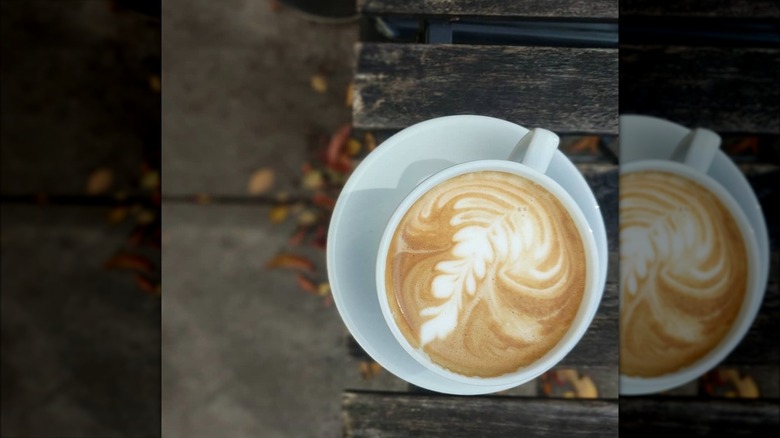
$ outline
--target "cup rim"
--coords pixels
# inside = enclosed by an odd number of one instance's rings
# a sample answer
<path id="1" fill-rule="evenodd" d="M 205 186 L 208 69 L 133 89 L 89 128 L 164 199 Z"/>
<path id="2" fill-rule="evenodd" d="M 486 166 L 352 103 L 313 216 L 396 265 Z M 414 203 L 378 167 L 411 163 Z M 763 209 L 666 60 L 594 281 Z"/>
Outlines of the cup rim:
<path id="1" fill-rule="evenodd" d="M 481 386 L 520 385 L 537 377 L 557 364 L 573 349 L 589 328 L 600 303 L 604 288 L 600 286 L 600 270 L 596 240 L 593 232 L 585 216 L 569 193 L 550 177 L 521 163 L 507 160 L 477 160 L 453 165 L 434 174 L 423 180 L 408 193 L 394 211 L 384 228 L 377 253 L 375 275 L 377 295 L 384 320 L 394 337 L 406 352 L 425 368 L 453 381 L 460 383 Z M 454 177 L 469 173 L 492 170 L 508 172 L 528 179 L 541 185 L 559 199 L 573 218 L 582 239 L 588 259 L 590 260 L 585 295 L 573 323 L 558 343 L 540 358 L 530 365 L 514 372 L 494 377 L 467 376 L 456 373 L 437 364 L 419 349 L 414 348 L 398 328 L 388 304 L 384 279 L 386 270 L 385 263 L 391 241 L 397 227 L 403 217 L 419 198 L 436 186 Z"/>
<path id="2" fill-rule="evenodd" d="M 762 273 L 758 243 L 755 231 L 747 216 L 731 194 L 723 186 L 710 176 L 678 161 L 656 159 L 645 159 L 628 163 L 620 168 L 620 175 L 646 171 L 665 171 L 686 177 L 704 186 L 722 202 L 735 219 L 745 242 L 749 269 L 748 287 L 737 318 L 721 342 L 700 359 L 676 371 L 653 377 L 640 377 L 626 375 L 620 372 L 621 395 L 640 395 L 661 392 L 689 383 L 715 367 L 725 359 L 739 344 L 749 330 L 762 303 L 765 291 L 760 278 Z"/>

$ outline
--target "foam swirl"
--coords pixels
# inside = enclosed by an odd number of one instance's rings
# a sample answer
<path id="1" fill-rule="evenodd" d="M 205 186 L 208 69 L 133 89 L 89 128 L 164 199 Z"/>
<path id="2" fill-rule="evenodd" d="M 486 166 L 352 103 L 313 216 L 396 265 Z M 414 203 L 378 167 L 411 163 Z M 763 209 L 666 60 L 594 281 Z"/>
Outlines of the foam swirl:
<path id="1" fill-rule="evenodd" d="M 621 373 L 631 376 L 652 377 L 675 371 L 693 363 L 713 349 L 728 332 L 742 305 L 747 284 L 747 265 L 745 245 L 737 223 L 718 198 L 703 186 L 679 175 L 657 171 L 645 171 L 622 175 L 620 179 L 620 248 L 621 290 L 620 361 Z"/>
<path id="2" fill-rule="evenodd" d="M 568 330 L 579 308 L 585 289 L 587 266 L 582 239 L 569 213 L 556 197 L 541 186 L 520 176 L 503 172 L 485 171 L 458 176 L 437 186 L 417 201 L 401 220 L 388 252 L 386 281 L 389 294 L 388 301 L 399 327 L 411 344 L 423 350 L 437 363 L 459 374 L 485 377 L 502 375 L 531 364 L 551 349 Z"/>

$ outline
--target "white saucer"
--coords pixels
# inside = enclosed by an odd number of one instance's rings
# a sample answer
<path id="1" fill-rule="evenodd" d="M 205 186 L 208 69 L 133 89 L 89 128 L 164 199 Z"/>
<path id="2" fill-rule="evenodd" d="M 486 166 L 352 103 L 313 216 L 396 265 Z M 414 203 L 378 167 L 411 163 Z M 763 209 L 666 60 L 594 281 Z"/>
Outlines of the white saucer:
<path id="1" fill-rule="evenodd" d="M 692 130 L 666 120 L 652 117 L 635 115 L 622 115 L 620 119 L 620 164 L 624 165 L 634 161 L 653 159 L 669 159 L 676 145 Z M 759 283 L 766 285 L 769 272 L 769 247 L 768 233 L 762 209 L 749 183 L 741 171 L 722 151 L 718 151 L 707 173 L 712 178 L 722 185 L 733 197 L 745 213 L 752 228 L 759 247 L 759 255 L 762 262 L 762 272 L 759 276 Z M 620 375 L 620 395 L 636 395 L 653 393 L 670 389 L 678 385 L 660 386 L 656 383 L 644 384 L 642 379 Z"/>
<path id="2" fill-rule="evenodd" d="M 386 141 L 364 159 L 349 179 L 337 202 L 328 235 L 327 254 L 327 268 L 335 304 L 345 324 L 355 339 L 372 358 L 390 372 L 417 386 L 434 391 L 452 394 L 471 395 L 491 393 L 511 388 L 516 385 L 491 387 L 470 385 L 453 381 L 428 370 L 413 359 L 397 342 L 383 319 L 375 286 L 374 269 L 379 243 L 385 227 L 395 208 L 408 193 L 423 179 L 454 164 L 481 159 L 505 159 L 528 129 L 505 121 L 488 117 L 467 115 L 445 117 L 423 122 L 403 130 Z M 580 172 L 561 152 L 557 151 L 546 173 L 570 193 L 584 213 L 597 241 L 602 290 L 606 280 L 608 259 L 606 232 L 598 204 Z"/>

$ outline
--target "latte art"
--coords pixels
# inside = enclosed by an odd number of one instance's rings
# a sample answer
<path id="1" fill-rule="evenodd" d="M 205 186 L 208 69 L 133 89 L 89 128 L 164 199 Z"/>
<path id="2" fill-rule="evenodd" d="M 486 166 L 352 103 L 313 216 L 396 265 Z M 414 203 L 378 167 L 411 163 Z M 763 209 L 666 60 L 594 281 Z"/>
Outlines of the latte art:
<path id="1" fill-rule="evenodd" d="M 557 344 L 572 324 L 583 298 L 588 268 L 582 238 L 570 214 L 557 198 L 543 187 L 521 176 L 497 171 L 482 171 L 455 177 L 435 187 L 420 198 L 407 212 L 397 227 L 387 256 L 386 285 L 389 304 L 396 322 L 410 344 L 423 350 L 435 363 L 462 375 L 488 377 L 503 375 L 532 364 Z"/>
<path id="2" fill-rule="evenodd" d="M 736 221 L 718 198 L 702 185 L 676 174 L 658 171 L 644 171 L 622 175 L 620 180 L 621 325 L 620 334 L 620 370 L 625 375 L 647 377 L 657 376 L 678 370 L 697 361 L 718 345 L 730 329 L 740 310 L 746 290 L 748 270 L 745 244 Z"/>

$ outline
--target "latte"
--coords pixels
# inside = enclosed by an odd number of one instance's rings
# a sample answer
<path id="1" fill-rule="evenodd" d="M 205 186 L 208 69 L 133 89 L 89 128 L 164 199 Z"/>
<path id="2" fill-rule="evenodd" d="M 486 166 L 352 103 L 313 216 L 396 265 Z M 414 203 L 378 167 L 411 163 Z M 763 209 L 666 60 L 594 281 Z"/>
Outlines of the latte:
<path id="1" fill-rule="evenodd" d="M 387 256 L 385 281 L 388 303 L 397 326 L 411 345 L 425 353 L 434 363 L 463 376 L 492 377 L 514 372 L 535 362 L 556 346 L 571 326 L 583 300 L 589 269 L 583 238 L 573 218 L 561 201 L 544 187 L 524 177 L 501 171 L 479 171 L 454 177 L 436 186 L 420 197 L 402 218 L 394 233 Z"/>
<path id="2" fill-rule="evenodd" d="M 676 173 L 660 171 L 640 171 L 622 175 L 620 179 L 620 257 L 621 264 L 620 345 L 620 372 L 626 376 L 653 377 L 676 371 L 694 363 L 716 347 L 729 331 L 739 312 L 745 297 L 749 273 L 745 243 L 737 222 L 718 197 L 705 187 Z"/>

